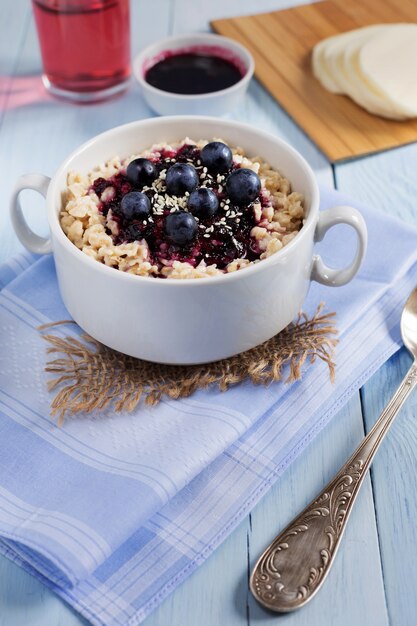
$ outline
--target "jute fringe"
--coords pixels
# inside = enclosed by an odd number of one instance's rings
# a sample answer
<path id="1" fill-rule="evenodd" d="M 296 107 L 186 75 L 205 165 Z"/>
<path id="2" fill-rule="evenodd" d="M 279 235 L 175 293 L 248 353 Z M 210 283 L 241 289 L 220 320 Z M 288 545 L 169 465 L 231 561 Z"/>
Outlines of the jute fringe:
<path id="1" fill-rule="evenodd" d="M 282 380 L 284 365 L 289 364 L 289 373 L 285 382 L 289 383 L 301 379 L 303 365 L 307 362 L 313 363 L 318 357 L 328 365 L 330 380 L 334 380 L 335 366 L 333 359 L 336 342 L 335 313 L 322 314 L 323 304 L 311 319 L 301 312 L 298 319 L 270 340 L 242 354 L 220 361 L 208 364 L 191 366 L 174 366 L 151 363 L 122 354 L 104 346 L 87 335 L 82 335 L 81 340 L 70 337 L 62 338 L 52 334 L 42 335 L 49 345 L 46 353 L 63 355 L 48 362 L 45 369 L 54 375 L 48 383 L 48 390 L 56 392 L 51 404 L 51 416 L 58 416 L 58 422 L 62 423 L 66 414 L 90 413 L 110 406 L 115 411 L 133 411 L 142 398 L 149 405 L 155 405 L 165 396 L 174 399 L 188 397 L 195 391 L 216 384 L 221 391 L 225 391 L 231 386 L 248 379 L 257 384 L 267 385 L 272 382 Z M 72 322 L 66 320 L 42 326 L 40 330 Z"/>

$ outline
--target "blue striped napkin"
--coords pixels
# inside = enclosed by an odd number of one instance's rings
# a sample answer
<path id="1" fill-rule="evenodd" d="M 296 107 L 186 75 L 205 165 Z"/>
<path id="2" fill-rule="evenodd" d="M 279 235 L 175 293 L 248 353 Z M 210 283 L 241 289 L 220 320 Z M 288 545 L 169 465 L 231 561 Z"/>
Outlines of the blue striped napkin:
<path id="1" fill-rule="evenodd" d="M 22 255 L 11 260 L 0 269 L 0 551 L 35 575 L 95 625 L 133 626 L 141 622 L 181 581 L 191 574 L 228 535 L 309 442 L 351 396 L 400 345 L 399 319 L 404 300 L 417 282 L 417 228 L 362 207 L 369 231 L 369 252 L 358 277 L 350 285 L 336 290 L 313 284 L 305 308 L 312 313 L 320 301 L 326 300 L 328 310 L 336 311 L 341 335 L 337 355 L 337 381 L 331 385 L 325 364 L 318 362 L 306 371 L 303 380 L 290 386 L 275 383 L 266 388 L 244 383 L 222 394 L 215 389 L 195 393 L 189 400 L 164 401 L 156 407 L 139 407 L 134 414 L 102 414 L 68 419 L 60 429 L 49 419 L 49 395 L 46 389 L 45 344 L 36 328 L 40 324 L 69 317 L 58 294 L 53 258 Z M 349 228 L 339 227 L 320 245 L 329 264 L 339 266 L 350 259 L 355 238 Z M 323 193 L 322 209 L 347 200 L 334 192 Z M 64 334 L 80 332 L 67 328 L 55 331 Z"/>

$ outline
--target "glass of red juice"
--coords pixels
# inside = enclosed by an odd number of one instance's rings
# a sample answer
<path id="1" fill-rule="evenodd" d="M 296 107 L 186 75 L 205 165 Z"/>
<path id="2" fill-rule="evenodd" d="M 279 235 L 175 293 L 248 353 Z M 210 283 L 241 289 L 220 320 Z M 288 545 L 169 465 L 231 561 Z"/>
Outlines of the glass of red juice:
<path id="1" fill-rule="evenodd" d="M 43 81 L 47 90 L 57 96 L 80 102 L 91 102 L 111 97 L 125 89 L 129 83 L 130 73 L 130 23 L 129 0 L 32 0 L 42 56 L 44 72 Z"/>

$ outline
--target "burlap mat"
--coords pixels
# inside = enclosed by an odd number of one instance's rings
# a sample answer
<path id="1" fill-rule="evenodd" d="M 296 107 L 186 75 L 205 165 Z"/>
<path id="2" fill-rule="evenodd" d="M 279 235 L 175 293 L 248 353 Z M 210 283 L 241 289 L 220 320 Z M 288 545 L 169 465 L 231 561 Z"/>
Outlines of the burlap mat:
<path id="1" fill-rule="evenodd" d="M 52 334 L 42 335 L 49 345 L 46 353 L 63 355 L 48 361 L 45 370 L 54 375 L 48 383 L 48 391 L 56 391 L 51 403 L 51 416 L 57 416 L 61 424 L 66 414 L 88 413 L 102 410 L 110 406 L 116 413 L 124 410 L 133 411 L 141 400 L 150 405 L 155 405 L 165 396 L 174 399 L 188 397 L 195 391 L 215 384 L 222 392 L 248 378 L 255 384 L 267 385 L 272 382 L 282 380 L 284 365 L 289 364 L 289 370 L 284 381 L 289 383 L 301 379 L 303 364 L 312 363 L 318 358 L 327 363 L 330 379 L 334 379 L 335 367 L 333 358 L 336 342 L 335 312 L 323 314 L 323 305 L 320 305 L 313 317 L 309 319 L 304 313 L 280 333 L 264 343 L 242 354 L 220 361 L 204 365 L 182 366 L 155 364 L 125 355 L 104 346 L 87 335 L 82 335 L 81 340 L 68 336 L 64 339 Z M 64 321 L 40 326 L 41 332 L 54 326 L 73 322 Z"/>

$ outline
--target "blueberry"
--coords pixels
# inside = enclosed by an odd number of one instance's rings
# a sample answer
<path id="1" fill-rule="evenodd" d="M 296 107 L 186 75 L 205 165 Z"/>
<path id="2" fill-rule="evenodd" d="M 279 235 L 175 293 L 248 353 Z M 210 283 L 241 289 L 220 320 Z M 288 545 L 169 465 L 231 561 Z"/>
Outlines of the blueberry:
<path id="1" fill-rule="evenodd" d="M 131 183 L 136 186 L 151 186 L 153 182 L 158 176 L 158 172 L 154 164 L 150 160 L 143 158 L 137 158 L 129 163 L 126 170 L 126 176 Z"/>
<path id="2" fill-rule="evenodd" d="M 127 220 L 143 220 L 147 218 L 150 212 L 151 204 L 148 196 L 141 192 L 133 191 L 128 193 L 122 198 L 120 206 L 120 214 Z"/>
<path id="3" fill-rule="evenodd" d="M 166 173 L 166 188 L 168 193 L 177 196 L 181 196 L 185 194 L 186 191 L 191 192 L 197 187 L 199 182 L 197 173 L 194 167 L 190 164 L 176 163 L 169 168 Z"/>
<path id="4" fill-rule="evenodd" d="M 198 226 L 196 220 L 190 213 L 183 211 L 179 211 L 168 215 L 165 220 L 165 232 L 168 238 L 173 244 L 180 245 L 186 245 L 192 243 L 196 238 L 198 230 Z"/>
<path id="5" fill-rule="evenodd" d="M 203 165 L 207 167 L 210 172 L 215 173 L 221 173 L 225 172 L 231 168 L 233 160 L 232 150 L 225 144 L 218 141 L 214 141 L 205 145 L 201 151 L 200 157 Z"/>
<path id="6" fill-rule="evenodd" d="M 228 196 L 232 202 L 238 205 L 248 204 L 254 201 L 258 197 L 261 187 L 261 182 L 259 177 L 256 173 L 249 169 L 243 168 L 238 168 L 229 175 L 226 182 L 226 191 Z"/>
<path id="7" fill-rule="evenodd" d="M 205 219 L 213 217 L 216 213 L 219 206 L 219 202 L 217 196 L 212 190 L 202 187 L 195 190 L 190 194 L 187 205 L 190 212 L 197 217 L 201 219 Z"/>

